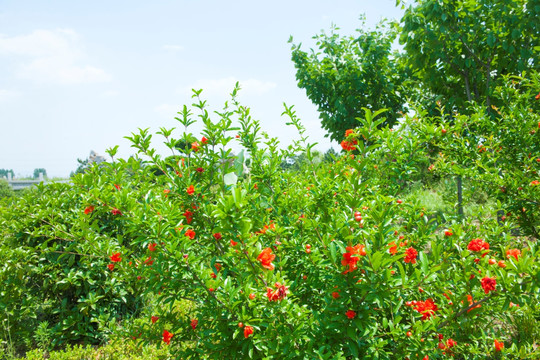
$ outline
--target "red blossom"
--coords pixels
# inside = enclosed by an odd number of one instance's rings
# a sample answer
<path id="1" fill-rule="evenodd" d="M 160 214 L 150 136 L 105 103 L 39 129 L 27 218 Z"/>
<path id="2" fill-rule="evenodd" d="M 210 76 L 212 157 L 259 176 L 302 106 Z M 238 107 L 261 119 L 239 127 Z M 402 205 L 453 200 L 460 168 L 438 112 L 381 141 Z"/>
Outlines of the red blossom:
<path id="1" fill-rule="evenodd" d="M 453 231 L 451 229 L 447 229 L 444 231 L 444 235 L 448 237 L 453 235 Z"/>
<path id="2" fill-rule="evenodd" d="M 406 253 L 404 260 L 405 263 L 410 263 L 415 264 L 418 253 L 413 247 L 409 247 L 411 248 L 406 249 L 405 253 Z"/>
<path id="3" fill-rule="evenodd" d="M 489 244 L 483 240 L 479 238 L 475 239 L 472 239 L 469 243 L 467 247 L 467 249 L 474 252 L 478 252 L 484 250 L 489 250 Z"/>
<path id="4" fill-rule="evenodd" d="M 214 233 L 213 236 L 216 240 L 220 240 L 222 237 L 221 233 Z"/>
<path id="5" fill-rule="evenodd" d="M 115 253 L 110 256 L 111 261 L 114 262 L 120 262 L 122 260 L 120 256 L 122 255 L 118 252 L 119 253 Z"/>
<path id="6" fill-rule="evenodd" d="M 343 140 L 340 145 L 343 149 L 343 150 L 347 151 L 351 151 L 355 150 L 356 147 L 354 146 L 357 144 L 357 140 L 347 141 L 348 140 Z"/>
<path id="7" fill-rule="evenodd" d="M 414 307 L 415 310 L 422 314 L 422 320 L 426 320 L 430 318 L 438 309 L 437 305 L 436 305 L 432 299 L 428 299 L 425 301 L 417 301 Z"/>
<path id="8" fill-rule="evenodd" d="M 274 269 L 274 265 L 272 263 L 276 256 L 273 254 L 271 248 L 265 248 L 259 255 L 257 258 L 258 261 L 260 261 L 263 267 L 269 270 L 273 270 Z"/>
<path id="9" fill-rule="evenodd" d="M 390 246 L 389 251 L 389 252 L 391 255 L 395 255 L 397 252 L 397 245 L 393 241 L 388 245 Z"/>
<path id="10" fill-rule="evenodd" d="M 122 215 L 122 213 L 119 209 L 115 208 L 114 207 L 111 211 L 112 214 L 116 216 L 117 215 Z"/>
<path id="11" fill-rule="evenodd" d="M 352 253 L 350 254 L 364 256 L 367 254 L 365 250 L 365 245 L 361 244 L 358 244 L 358 245 L 351 247 L 346 247 L 347 252 Z"/>
<path id="12" fill-rule="evenodd" d="M 203 144 L 207 144 L 208 143 L 208 139 L 207 138 L 203 136 L 201 140 L 202 145 Z"/>
<path id="13" fill-rule="evenodd" d="M 185 218 L 186 216 L 186 221 L 189 225 L 192 222 L 193 218 L 193 212 L 192 212 L 188 210 L 187 209 L 183 215 L 184 215 Z"/>
<path id="14" fill-rule="evenodd" d="M 109 264 L 106 266 L 110 269 L 109 270 L 113 271 L 114 270 L 115 264 L 113 263 Z"/>
<path id="15" fill-rule="evenodd" d="M 446 346 L 447 348 L 451 348 L 457 345 L 457 342 L 451 338 L 448 338 L 446 342 Z"/>
<path id="16" fill-rule="evenodd" d="M 270 302 L 271 301 L 276 301 L 281 300 L 287 295 L 288 291 L 288 287 L 279 283 L 275 283 L 275 288 L 277 289 L 273 290 L 272 288 L 267 288 L 267 296 Z"/>
<path id="17" fill-rule="evenodd" d="M 114 187 L 118 190 L 122 189 L 121 188 L 120 185 L 116 184 L 114 184 Z"/>
<path id="18" fill-rule="evenodd" d="M 198 320 L 196 319 L 192 319 L 190 324 L 193 330 L 195 330 L 198 324 Z"/>
<path id="19" fill-rule="evenodd" d="M 159 318 L 160 317 L 155 316 L 151 316 L 151 321 L 153 324 L 157 322 Z"/>
<path id="20" fill-rule="evenodd" d="M 332 292 L 332 296 L 334 299 L 338 299 L 340 296 L 339 292 Z"/>
<path id="21" fill-rule="evenodd" d="M 521 255 L 521 251 L 518 249 L 508 249 L 506 253 L 508 259 L 511 259 L 509 258 L 514 257 L 516 261 L 519 260 L 519 256 Z"/>
<path id="22" fill-rule="evenodd" d="M 186 190 L 186 191 L 189 195 L 193 195 L 195 191 L 194 188 L 193 184 L 192 186 L 191 184 Z"/>
<path id="23" fill-rule="evenodd" d="M 195 169 L 197 170 L 196 171 L 200 173 L 204 172 L 204 168 L 200 167 L 199 167 Z"/>
<path id="24" fill-rule="evenodd" d="M 355 132 L 354 131 L 353 129 L 348 129 L 347 131 L 346 129 L 345 136 L 346 137 L 347 137 Z"/>
<path id="25" fill-rule="evenodd" d="M 496 283 L 496 279 L 494 278 L 485 277 L 481 279 L 481 285 L 487 295 L 490 291 L 494 291 L 495 289 Z"/>
<path id="26" fill-rule="evenodd" d="M 349 319 L 353 319 L 356 315 L 356 312 L 352 310 L 349 309 L 345 314 Z"/>
<path id="27" fill-rule="evenodd" d="M 250 326 L 245 326 L 244 329 L 244 337 L 247 338 L 252 334 L 253 334 L 253 328 Z"/>
<path id="28" fill-rule="evenodd" d="M 154 260 L 153 260 L 151 256 L 149 256 L 144 262 L 145 265 L 149 266 L 153 265 Z"/>
<path id="29" fill-rule="evenodd" d="M 94 211 L 95 209 L 95 207 L 91 205 L 89 206 L 87 206 L 84 211 L 85 214 L 88 214 Z"/>
<path id="30" fill-rule="evenodd" d="M 239 243 L 231 239 L 230 242 L 231 246 L 235 246 Z"/>
<path id="31" fill-rule="evenodd" d="M 199 151 L 200 147 L 199 143 L 197 142 L 193 142 L 191 145 L 192 150 L 196 152 Z"/>
<path id="32" fill-rule="evenodd" d="M 168 345 L 170 344 L 171 338 L 175 335 L 165 330 L 163 332 L 163 341 Z"/>
<path id="33" fill-rule="evenodd" d="M 155 251 L 157 244 L 155 243 L 150 243 L 148 246 L 148 250 L 152 252 Z"/>
<path id="34" fill-rule="evenodd" d="M 494 341 L 495 352 L 496 351 L 498 352 L 503 350 L 504 348 L 504 344 L 501 340 L 501 342 L 496 339 Z"/>
<path id="35" fill-rule="evenodd" d="M 193 240 L 196 234 L 192 229 L 188 229 L 185 233 L 186 236 Z"/>
<path id="36" fill-rule="evenodd" d="M 352 254 L 347 252 L 343 254 L 342 265 L 344 266 L 348 266 L 348 270 L 347 268 L 343 273 L 344 274 L 351 272 L 357 269 L 357 267 L 356 263 L 358 262 L 359 258 L 354 256 L 352 256 Z"/>

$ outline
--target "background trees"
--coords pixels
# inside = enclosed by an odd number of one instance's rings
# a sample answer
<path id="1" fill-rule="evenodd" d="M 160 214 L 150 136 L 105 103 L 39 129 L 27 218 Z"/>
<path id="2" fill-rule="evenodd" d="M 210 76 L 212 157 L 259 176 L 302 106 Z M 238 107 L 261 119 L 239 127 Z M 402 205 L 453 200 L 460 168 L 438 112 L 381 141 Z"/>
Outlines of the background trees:
<path id="1" fill-rule="evenodd" d="M 297 70 L 296 75 L 299 87 L 305 89 L 308 97 L 319 108 L 322 125 L 332 140 L 341 140 L 345 130 L 357 126 L 356 118 L 362 116 L 362 107 L 373 109 L 388 108 L 387 119 L 381 126 L 394 124 L 401 111 L 405 110 L 406 103 L 419 105 L 433 115 L 437 112 L 437 100 L 448 114 L 455 112 L 468 113 L 469 103 L 484 104 L 489 111 L 491 105 L 499 106 L 492 94 L 496 86 L 503 84 L 502 75 L 519 75 L 540 70 L 539 53 L 540 23 L 537 19 L 540 14 L 540 1 L 536 0 L 482 0 L 466 1 L 444 0 L 417 0 L 409 7 L 400 21 L 401 28 L 396 23 L 382 24 L 374 31 L 358 30 L 358 36 L 340 36 L 333 31 L 328 35 L 323 33 L 314 37 L 317 41 L 317 49 L 308 54 L 300 49 L 300 45 L 292 45 L 292 59 Z M 402 51 L 392 51 L 391 47 L 399 32 Z"/>
<path id="2" fill-rule="evenodd" d="M 345 130 L 355 127 L 357 123 L 355 119 L 362 116 L 364 107 L 372 109 L 388 108 L 392 110 L 387 115 L 387 120 L 381 125 L 392 125 L 396 122 L 399 112 L 404 110 L 405 98 L 400 86 L 404 81 L 404 73 L 397 59 L 398 53 L 392 50 L 392 45 L 398 33 L 397 23 L 381 24 L 375 31 L 358 30 L 358 35 L 341 37 L 335 32 L 338 28 L 333 28 L 330 34 L 323 33 L 314 37 L 317 41 L 318 51 L 313 50 L 309 53 L 301 50 L 301 44 L 292 46 L 292 59 L 297 70 L 296 77 L 299 87 L 305 89 L 308 97 L 318 108 L 323 128 L 328 131 L 328 135 L 332 140 L 341 141 Z"/>

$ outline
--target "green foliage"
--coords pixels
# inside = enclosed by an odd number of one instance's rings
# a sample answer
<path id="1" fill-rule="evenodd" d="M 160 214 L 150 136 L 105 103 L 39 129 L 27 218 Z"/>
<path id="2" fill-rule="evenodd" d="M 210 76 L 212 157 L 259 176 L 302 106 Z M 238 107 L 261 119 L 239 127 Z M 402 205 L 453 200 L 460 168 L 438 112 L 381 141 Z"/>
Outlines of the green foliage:
<path id="1" fill-rule="evenodd" d="M 116 337 L 136 339 L 143 350 L 156 345 L 172 358 L 191 359 L 343 359 L 442 358 L 452 355 L 454 359 L 538 358 L 534 336 L 524 337 L 515 326 L 536 329 L 540 282 L 539 244 L 531 238 L 512 236 L 515 227 L 531 232 L 536 225 L 512 217 L 497 222 L 493 206 L 479 206 L 474 217 L 461 218 L 444 208 L 432 210 L 404 191 L 421 177 L 423 168 L 444 178 L 447 174 L 464 176 L 469 198 L 481 203 L 480 189 L 492 198 L 498 182 L 513 179 L 506 199 L 498 199 L 501 210 L 524 201 L 538 201 L 540 187 L 529 179 L 540 178 L 539 163 L 529 152 L 538 154 L 537 112 L 529 89 L 538 88 L 537 77 L 530 82 L 519 78 L 501 94 L 508 96 L 508 107 L 500 110 L 500 129 L 494 130 L 482 108 L 469 117 L 458 115 L 454 124 L 447 123 L 443 110 L 438 118 L 419 112 L 390 129 L 378 112 L 365 108 L 356 128 L 346 133 L 351 149 L 331 162 L 320 161 L 292 107 L 284 107 L 287 123 L 299 132 L 299 140 L 283 151 L 277 139 L 268 137 L 246 107 L 236 102 L 237 87 L 222 112 L 210 115 L 199 91 L 195 91 L 193 108 L 184 107 L 176 119 L 186 132 L 176 135 L 173 130 L 161 129 L 158 133 L 173 153 L 165 158 L 154 149 L 150 131 L 142 129 L 128 137 L 138 156 L 97 166 L 73 178 L 72 185 L 42 186 L 10 207 L 0 207 L 0 280 L 10 291 L 0 290 L 0 316 L 9 321 L 8 332 L 16 344 L 53 339 L 51 346 L 81 342 L 104 343 L 114 329 Z M 175 147 L 180 139 L 191 142 L 190 126 L 197 120 L 205 125 L 201 138 L 179 152 Z M 282 162 L 303 153 L 303 163 L 294 171 L 282 171 Z M 73 356 L 85 359 L 94 356 L 90 349 L 76 348 Z M 231 147 L 235 141 L 245 151 L 233 159 Z M 495 349 L 494 339 L 506 344 L 502 354 Z M 476 151 L 479 138 L 486 150 Z M 537 210 L 527 208 L 526 216 L 535 215 Z"/>
<path id="2" fill-rule="evenodd" d="M 376 31 L 358 30 L 357 36 L 340 37 L 336 32 L 337 28 L 333 28 L 329 35 L 323 33 L 314 37 L 319 51 L 312 50 L 309 54 L 301 50 L 299 45 L 292 45 L 292 59 L 296 68 L 296 77 L 299 87 L 305 89 L 308 97 L 319 109 L 322 126 L 328 133 L 331 139 L 337 141 L 341 139 L 345 130 L 358 126 L 356 119 L 362 117 L 364 107 L 374 110 L 385 108 L 391 110 L 381 126 L 395 124 L 400 112 L 404 110 L 405 98 L 400 86 L 404 81 L 404 73 L 398 65 L 395 58 L 398 54 L 391 51 L 391 46 L 397 35 L 397 23 L 381 24 Z"/>
<path id="3" fill-rule="evenodd" d="M 4 198 L 8 198 L 14 196 L 14 192 L 9 184 L 6 180 L 0 179 L 0 199 Z"/>
<path id="4" fill-rule="evenodd" d="M 468 107 L 467 102 L 472 101 L 481 104 L 501 106 L 499 102 L 492 98 L 495 87 L 505 84 L 504 75 L 517 75 L 534 70 L 540 70 L 538 52 L 540 29 L 537 19 L 540 12 L 540 6 L 537 0 L 485 0 L 463 1 L 444 0 L 440 1 L 418 0 L 407 9 L 401 21 L 403 27 L 400 41 L 407 55 L 403 57 L 412 73 L 423 86 L 416 89 L 423 91 L 416 96 L 426 99 L 425 104 L 434 103 L 433 98 L 438 98 L 449 112 L 456 111 L 463 113 Z"/>
<path id="5" fill-rule="evenodd" d="M 155 346 L 138 347 L 134 341 L 130 340 L 125 341 L 120 341 L 112 342 L 102 347 L 96 348 L 90 346 L 76 345 L 68 348 L 62 351 L 58 351 L 44 352 L 38 349 L 28 352 L 25 358 L 27 360 L 78 360 L 82 359 L 89 360 L 112 359 L 119 360 L 158 360 L 171 359 L 167 348 L 159 348 Z"/>

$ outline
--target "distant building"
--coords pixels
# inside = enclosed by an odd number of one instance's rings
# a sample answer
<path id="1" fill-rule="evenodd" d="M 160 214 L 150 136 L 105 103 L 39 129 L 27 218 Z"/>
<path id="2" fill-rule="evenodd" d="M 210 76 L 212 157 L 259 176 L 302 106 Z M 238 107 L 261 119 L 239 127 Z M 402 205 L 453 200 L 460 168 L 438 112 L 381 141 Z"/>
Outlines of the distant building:
<path id="1" fill-rule="evenodd" d="M 102 156 L 97 154 L 95 151 L 91 150 L 90 153 L 88 160 L 89 165 L 90 164 L 94 163 L 98 164 L 106 161 L 105 157 Z"/>

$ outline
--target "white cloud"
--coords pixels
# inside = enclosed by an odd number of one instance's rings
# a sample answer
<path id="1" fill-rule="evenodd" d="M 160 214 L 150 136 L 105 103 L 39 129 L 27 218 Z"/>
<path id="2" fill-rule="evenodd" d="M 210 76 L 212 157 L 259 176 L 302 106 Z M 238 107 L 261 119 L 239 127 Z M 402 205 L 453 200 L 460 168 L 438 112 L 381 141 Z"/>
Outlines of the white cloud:
<path id="1" fill-rule="evenodd" d="M 0 90 L 0 103 L 10 101 L 20 96 L 21 94 L 20 92 L 11 90 L 1 89 Z"/>
<path id="2" fill-rule="evenodd" d="M 164 45 L 163 48 L 164 50 L 171 51 L 180 51 L 184 49 L 185 48 L 179 45 Z"/>
<path id="3" fill-rule="evenodd" d="M 225 96 L 231 93 L 236 83 L 238 81 L 241 89 L 239 94 L 254 95 L 262 95 L 277 87 L 277 84 L 273 82 L 265 82 L 255 79 L 239 80 L 234 77 L 226 77 L 228 78 L 214 79 L 202 79 L 197 81 L 192 85 L 183 89 L 183 94 L 187 93 L 191 95 L 192 93 L 191 89 L 203 89 L 202 95 L 211 96 Z"/>
<path id="4" fill-rule="evenodd" d="M 17 72 L 20 77 L 42 82 L 49 82 L 66 84 L 105 82 L 110 81 L 111 76 L 102 69 L 84 63 L 86 56 L 78 34 L 70 29 L 58 29 L 56 30 L 36 30 L 29 34 L 11 37 L 0 34 L 0 54 L 23 57 L 22 63 Z"/>

